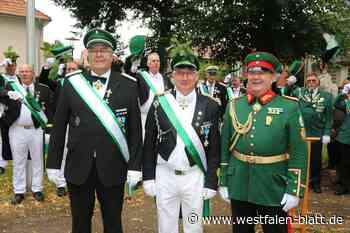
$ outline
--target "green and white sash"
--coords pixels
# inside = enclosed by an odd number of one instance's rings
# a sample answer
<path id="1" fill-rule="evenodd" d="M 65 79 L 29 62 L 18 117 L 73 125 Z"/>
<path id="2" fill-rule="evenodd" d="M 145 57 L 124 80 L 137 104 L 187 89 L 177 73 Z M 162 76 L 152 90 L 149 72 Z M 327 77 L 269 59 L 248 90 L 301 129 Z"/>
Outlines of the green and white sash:
<path id="1" fill-rule="evenodd" d="M 206 87 L 205 83 L 199 83 L 199 89 L 202 95 L 209 95 L 209 91 L 207 85 Z"/>
<path id="2" fill-rule="evenodd" d="M 93 88 L 82 74 L 77 72 L 77 73 L 69 77 L 68 80 L 74 89 L 85 103 L 88 107 L 95 115 L 99 121 L 111 137 L 113 141 L 117 146 L 122 154 L 126 162 L 128 162 L 130 157 L 129 152 L 127 141 L 123 132 L 122 127 L 111 109 Z"/>
<path id="3" fill-rule="evenodd" d="M 158 97 L 160 105 L 166 114 L 171 123 L 174 127 L 180 137 L 183 141 L 192 158 L 199 168 L 206 174 L 207 168 L 207 163 L 204 148 L 200 139 L 198 135 L 193 127 L 190 122 L 187 121 L 185 117 L 181 114 L 182 110 L 179 105 L 174 96 L 170 92 L 164 93 L 157 93 L 157 90 L 153 84 L 148 73 L 144 71 L 139 71 L 139 72 L 145 80 L 147 84 L 150 88 Z"/>
<path id="4" fill-rule="evenodd" d="M 3 76 L 8 85 L 10 85 L 12 89 L 18 93 L 20 95 L 22 100 L 25 105 L 30 111 L 35 118 L 39 123 L 42 129 L 45 129 L 47 124 L 48 120 L 40 105 L 36 100 L 35 98 L 29 98 L 28 95 L 29 94 L 20 83 L 9 79 L 8 78 Z"/>
<path id="5" fill-rule="evenodd" d="M 229 102 L 230 101 L 234 98 L 234 94 L 232 88 L 231 87 L 227 87 L 227 93 Z"/>
<path id="6" fill-rule="evenodd" d="M 207 163 L 206 159 L 205 152 L 203 145 L 198 135 L 194 129 L 191 123 L 186 120 L 184 115 L 181 114 L 182 110 L 179 105 L 174 96 L 170 92 L 164 93 L 157 93 L 157 90 L 153 84 L 151 80 L 150 76 L 147 72 L 143 71 L 139 71 L 139 73 L 145 80 L 150 89 L 154 94 L 158 96 L 159 103 L 162 108 L 166 114 L 171 123 L 182 140 L 183 141 L 193 160 L 196 164 L 206 176 L 207 172 Z M 209 200 L 203 200 L 203 211 L 202 215 L 205 217 L 210 216 L 210 204 Z"/>

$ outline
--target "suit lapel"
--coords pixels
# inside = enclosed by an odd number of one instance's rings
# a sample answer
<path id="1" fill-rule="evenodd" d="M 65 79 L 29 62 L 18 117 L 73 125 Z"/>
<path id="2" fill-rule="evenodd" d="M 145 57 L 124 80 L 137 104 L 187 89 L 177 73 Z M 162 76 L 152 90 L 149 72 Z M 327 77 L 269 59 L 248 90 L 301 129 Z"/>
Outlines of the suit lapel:
<path id="1" fill-rule="evenodd" d="M 113 91 L 117 89 L 120 84 L 120 80 L 119 79 L 123 77 L 118 77 L 117 73 L 116 73 L 112 71 L 109 78 L 106 90 L 104 96 L 104 100 L 107 96 L 110 89 L 111 90 Z"/>
<path id="2" fill-rule="evenodd" d="M 204 116 L 207 103 L 205 100 L 205 97 L 200 94 L 196 91 L 197 98 L 196 102 L 195 109 L 192 121 L 192 125 L 198 134 L 200 134 L 200 127 L 202 124 L 204 120 Z"/>

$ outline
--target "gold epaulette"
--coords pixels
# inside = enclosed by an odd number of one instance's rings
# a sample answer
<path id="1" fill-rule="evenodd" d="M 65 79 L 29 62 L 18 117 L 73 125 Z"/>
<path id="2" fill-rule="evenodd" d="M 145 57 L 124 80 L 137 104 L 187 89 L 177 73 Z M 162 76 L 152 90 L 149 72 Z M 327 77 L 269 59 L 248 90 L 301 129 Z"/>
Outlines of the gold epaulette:
<path id="1" fill-rule="evenodd" d="M 283 95 L 281 96 L 283 97 L 290 100 L 297 101 L 298 103 L 299 99 L 296 97 L 289 96 Z"/>

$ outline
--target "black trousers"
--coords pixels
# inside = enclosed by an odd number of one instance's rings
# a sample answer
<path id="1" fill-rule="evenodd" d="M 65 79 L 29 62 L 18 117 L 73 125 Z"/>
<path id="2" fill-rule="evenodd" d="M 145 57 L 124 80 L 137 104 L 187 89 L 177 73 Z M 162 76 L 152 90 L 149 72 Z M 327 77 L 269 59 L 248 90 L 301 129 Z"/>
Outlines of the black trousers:
<path id="1" fill-rule="evenodd" d="M 97 198 L 100 204 L 104 229 L 104 233 L 123 233 L 122 228 L 121 215 L 123 203 L 124 185 L 118 186 L 107 187 L 102 184 L 98 177 L 95 160 L 89 176 L 84 184 L 80 185 L 76 185 L 69 183 L 67 183 L 69 194 L 72 218 L 72 233 L 91 233 L 91 224 L 95 203 L 95 193 L 97 194 Z"/>
<path id="2" fill-rule="evenodd" d="M 350 145 L 339 143 L 340 149 L 340 160 L 337 166 L 337 172 L 339 179 L 339 183 L 343 188 L 350 189 Z"/>
<path id="3" fill-rule="evenodd" d="M 287 218 L 287 213 L 282 210 L 282 207 L 274 207 L 257 205 L 249 202 L 235 200 L 231 199 L 231 206 L 233 221 L 238 221 L 234 219 L 241 217 L 245 217 L 245 218 L 249 217 L 268 216 L 271 218 L 275 218 L 277 215 L 277 218 L 282 217 Z M 262 226 L 264 233 L 288 233 L 288 228 L 287 224 L 262 224 Z M 255 224 L 236 224 L 238 223 L 232 225 L 233 233 L 255 233 Z M 269 221 L 266 222 L 269 223 Z"/>
<path id="4" fill-rule="evenodd" d="M 321 179 L 322 158 L 322 142 L 320 141 L 316 141 L 311 143 L 311 158 L 310 165 L 311 173 L 310 171 L 311 177 L 311 185 L 320 185 Z"/>
<path id="5" fill-rule="evenodd" d="M 340 149 L 338 141 L 332 140 L 327 146 L 329 161 L 329 163 L 328 167 L 331 168 L 335 168 L 337 165 L 339 161 L 340 155 Z"/>

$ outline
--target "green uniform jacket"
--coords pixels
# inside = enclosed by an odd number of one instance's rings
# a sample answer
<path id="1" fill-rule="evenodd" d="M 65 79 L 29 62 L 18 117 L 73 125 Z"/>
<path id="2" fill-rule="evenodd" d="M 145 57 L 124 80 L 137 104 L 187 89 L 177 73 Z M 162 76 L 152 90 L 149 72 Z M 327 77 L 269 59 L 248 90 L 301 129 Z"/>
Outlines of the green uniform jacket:
<path id="1" fill-rule="evenodd" d="M 324 135 L 330 136 L 332 127 L 333 119 L 333 108 L 332 95 L 329 93 L 323 91 L 319 91 L 312 99 L 311 96 L 306 88 L 301 88 L 296 96 L 299 100 L 299 104 L 302 115 L 304 120 L 306 132 L 306 137 L 321 137 Z"/>
<path id="2" fill-rule="evenodd" d="M 303 137 L 304 132 L 302 120 L 297 102 L 286 97 L 276 96 L 267 104 L 262 106 L 261 110 L 254 114 L 253 108 L 248 102 L 246 96 L 235 99 L 228 104 L 224 118 L 224 124 L 222 129 L 221 142 L 221 155 L 220 186 L 228 186 L 229 198 L 237 200 L 244 201 L 265 206 L 279 206 L 285 192 L 295 196 L 302 197 L 304 192 L 306 176 L 307 152 L 307 147 Z M 247 121 L 249 115 L 252 111 L 253 115 L 252 125 L 250 131 L 244 135 L 241 135 L 233 149 L 245 155 L 268 156 L 289 153 L 290 157 L 289 160 L 268 164 L 255 164 L 243 162 L 232 155 L 230 149 L 232 142 L 232 138 L 235 132 L 232 121 L 231 108 L 233 108 L 236 113 L 238 121 L 243 124 Z"/>
<path id="3" fill-rule="evenodd" d="M 336 108 L 346 113 L 346 115 L 343 122 L 337 131 L 336 141 L 337 141 L 343 144 L 350 145 L 350 99 L 344 94 L 342 94 L 338 96 L 335 103 L 335 108 Z"/>

